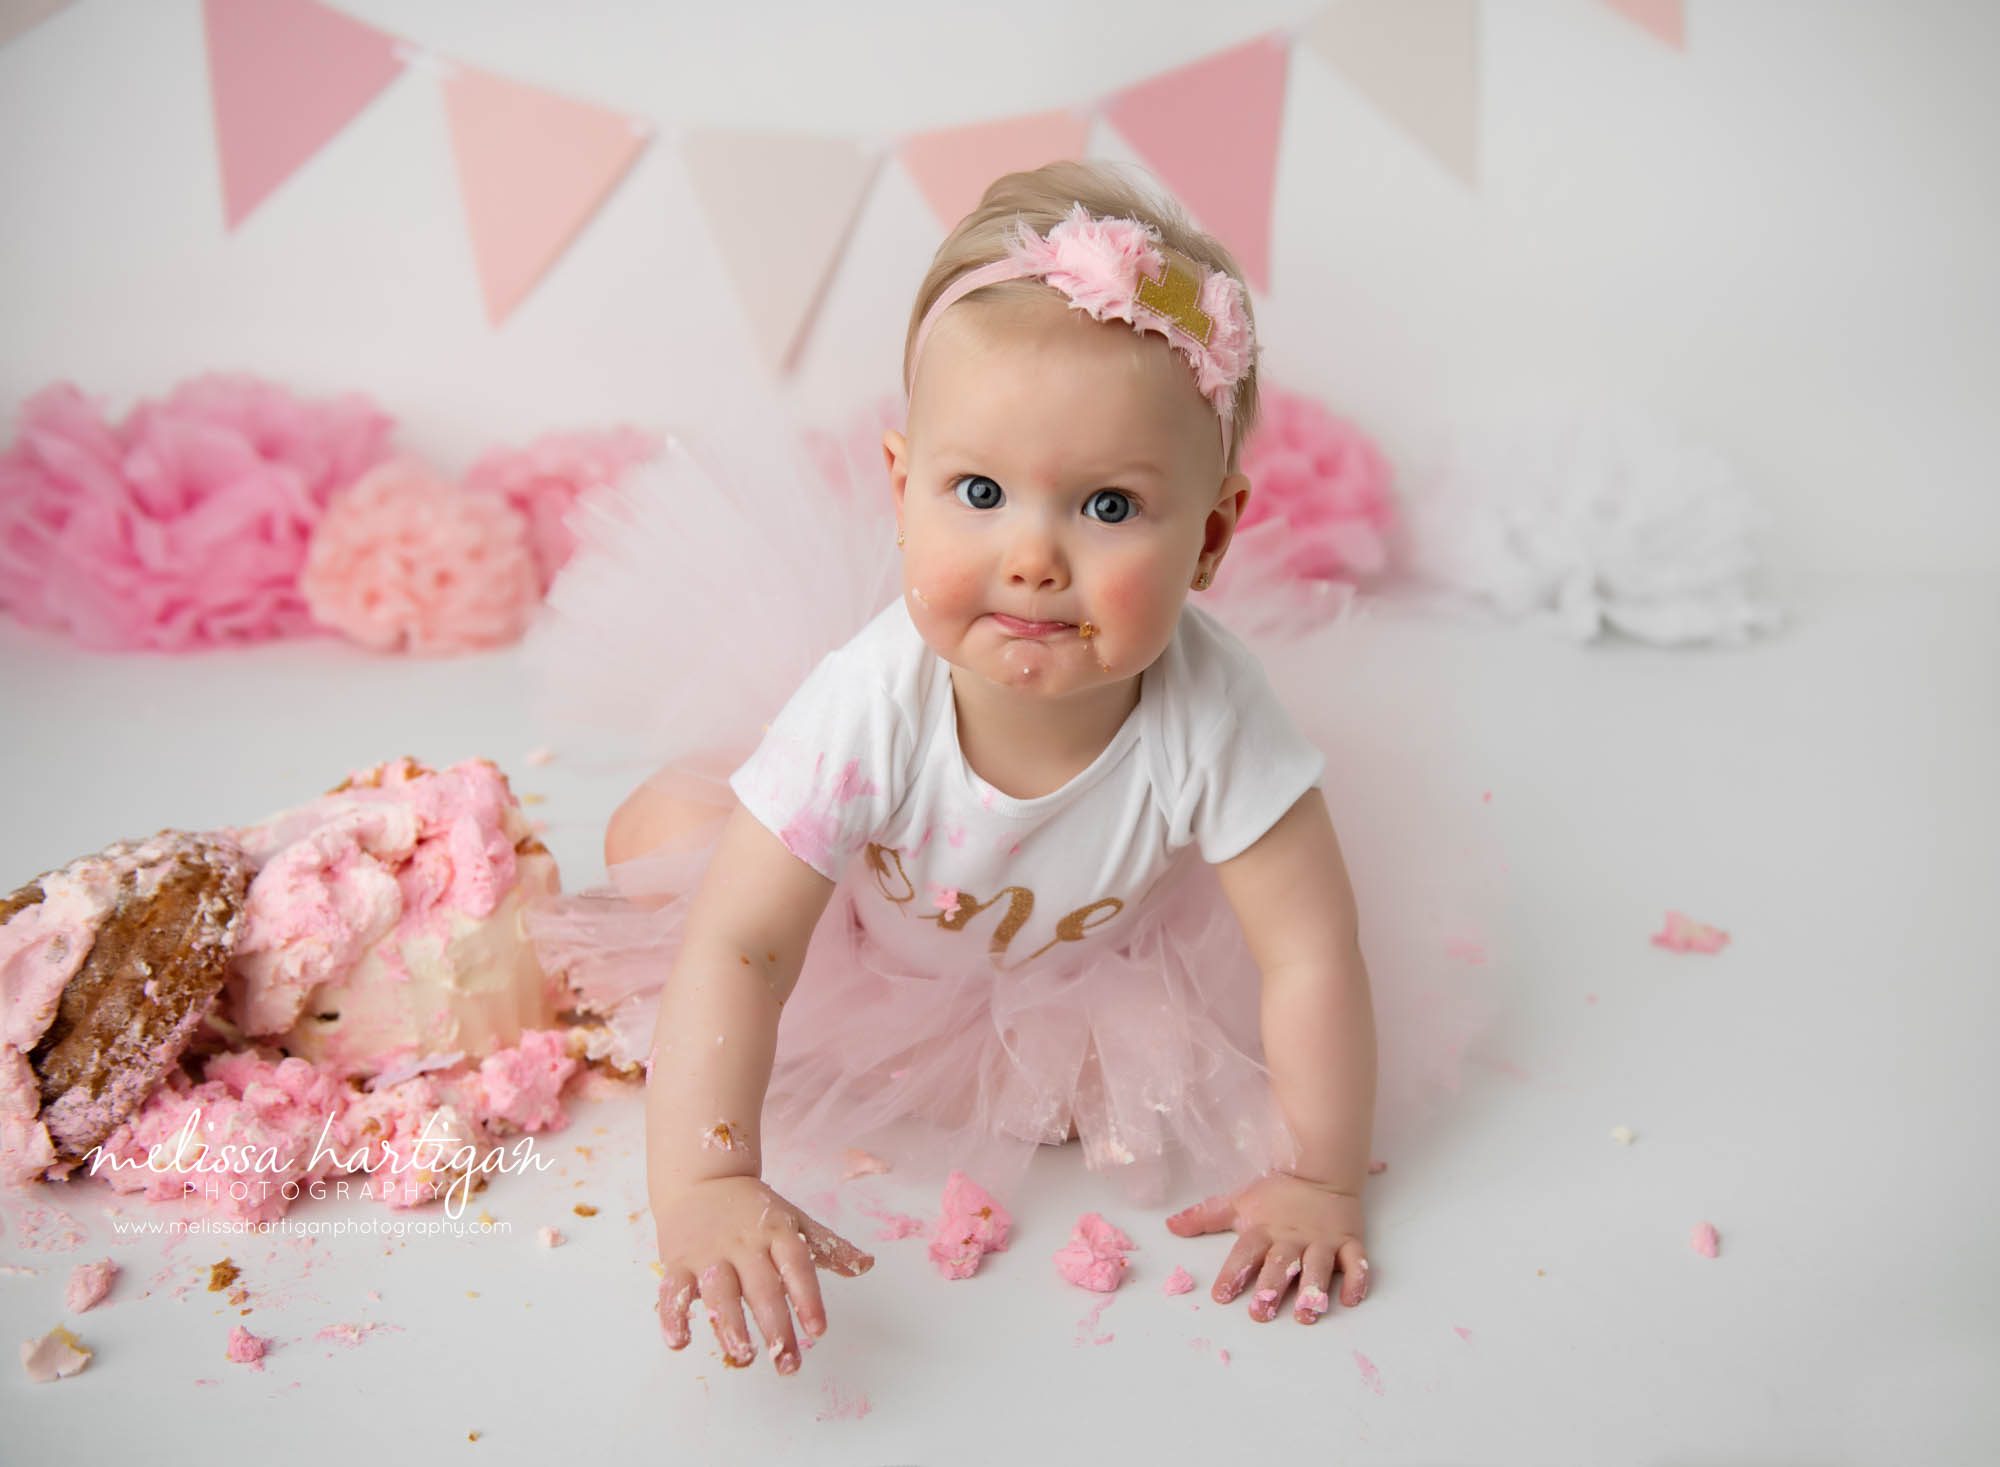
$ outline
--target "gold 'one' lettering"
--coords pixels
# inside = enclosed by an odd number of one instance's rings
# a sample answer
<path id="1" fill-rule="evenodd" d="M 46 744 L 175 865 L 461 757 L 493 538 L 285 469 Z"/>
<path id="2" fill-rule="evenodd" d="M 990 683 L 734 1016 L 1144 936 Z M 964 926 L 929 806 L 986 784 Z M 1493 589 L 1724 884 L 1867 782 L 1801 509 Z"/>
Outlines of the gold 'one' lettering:
<path id="1" fill-rule="evenodd" d="M 960 889 L 955 909 L 923 914 L 917 919 L 934 922 L 942 931 L 963 932 L 973 917 L 1006 899 L 1006 911 L 989 938 L 989 955 L 995 967 L 1008 972 L 1034 960 L 1061 943 L 1081 941 L 1088 933 L 1116 919 L 1126 905 L 1121 898 L 1102 897 L 1067 914 L 1057 922 L 1055 937 L 1011 966 L 1003 961 L 1010 943 L 1030 919 L 1037 901 L 1031 889 L 1011 885 L 984 899 Z M 872 842 L 866 848 L 866 865 L 884 899 L 905 906 L 918 896 L 904 865 L 901 851 Z"/>

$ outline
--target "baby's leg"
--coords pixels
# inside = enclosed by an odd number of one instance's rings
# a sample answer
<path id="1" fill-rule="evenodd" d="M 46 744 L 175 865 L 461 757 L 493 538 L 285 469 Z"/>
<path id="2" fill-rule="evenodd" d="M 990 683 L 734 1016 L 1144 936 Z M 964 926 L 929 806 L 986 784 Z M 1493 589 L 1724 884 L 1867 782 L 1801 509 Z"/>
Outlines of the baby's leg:
<path id="1" fill-rule="evenodd" d="M 694 774 L 682 766 L 674 764 L 653 775 L 618 807 L 607 826 L 603 851 L 607 867 L 614 868 L 678 844 L 696 844 L 713 836 L 737 803 L 726 784 Z M 650 889 L 645 896 L 633 899 L 650 908 L 664 905 L 675 893 Z"/>

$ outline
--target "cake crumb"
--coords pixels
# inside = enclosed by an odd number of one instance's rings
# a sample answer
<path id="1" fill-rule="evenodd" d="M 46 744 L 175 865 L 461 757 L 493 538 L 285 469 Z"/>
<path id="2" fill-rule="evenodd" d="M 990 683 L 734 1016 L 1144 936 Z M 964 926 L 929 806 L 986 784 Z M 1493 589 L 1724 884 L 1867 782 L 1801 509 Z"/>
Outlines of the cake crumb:
<path id="1" fill-rule="evenodd" d="M 850 1147 L 844 1150 L 844 1167 L 842 1180 L 851 1180 L 863 1176 L 889 1173 L 892 1169 L 889 1163 L 862 1149 Z"/>
<path id="2" fill-rule="evenodd" d="M 207 1288 L 209 1292 L 221 1292 L 228 1288 L 240 1275 L 240 1271 L 229 1257 L 211 1266 Z"/>
<path id="3" fill-rule="evenodd" d="M 844 1397 L 837 1386 L 829 1382 L 822 1388 L 827 1404 L 817 1415 L 818 1420 L 861 1419 L 869 1415 L 872 1409 L 866 1393 Z"/>
<path id="4" fill-rule="evenodd" d="M 538 1243 L 545 1248 L 554 1248 L 562 1246 L 567 1240 L 566 1235 L 551 1226 L 544 1226 L 538 1230 L 537 1239 Z"/>
<path id="5" fill-rule="evenodd" d="M 1372 1360 L 1360 1351 L 1351 1352 L 1363 1381 L 1378 1397 L 1383 1394 L 1379 1369 Z"/>
<path id="6" fill-rule="evenodd" d="M 1698 922 L 1682 913 L 1668 910 L 1661 932 L 1651 935 L 1652 944 L 1675 952 L 1713 954 L 1721 951 L 1730 940 L 1730 935 L 1721 929 Z"/>
<path id="7" fill-rule="evenodd" d="M 523 762 L 528 765 L 536 767 L 546 766 L 554 760 L 555 754 L 551 749 L 545 746 L 537 746 L 526 753 L 523 757 Z"/>
<path id="8" fill-rule="evenodd" d="M 24 1368 L 31 1382 L 47 1383 L 77 1374 L 89 1364 L 93 1353 L 81 1340 L 60 1323 L 39 1340 L 22 1342 L 21 1355 Z"/>
<path id="9" fill-rule="evenodd" d="M 573 1206 L 573 1212 L 580 1217 L 589 1218 L 597 1215 L 598 1209 L 592 1204 L 579 1202 Z"/>
<path id="10" fill-rule="evenodd" d="M 75 1265 L 67 1284 L 65 1301 L 67 1312 L 79 1314 L 86 1312 L 101 1302 L 108 1294 L 119 1271 L 119 1265 L 107 1258 L 97 1262 Z"/>
<path id="11" fill-rule="evenodd" d="M 1635 1138 L 1635 1133 L 1628 1127 L 1621 1125 L 1614 1128 L 1611 1132 L 1611 1139 L 1622 1145 L 1631 1145 Z"/>
<path id="12" fill-rule="evenodd" d="M 1691 1236 L 1690 1245 L 1694 1251 L 1708 1258 L 1716 1258 L 1719 1254 L 1719 1233 L 1712 1223 L 1704 1221 L 1695 1225 Z"/>
<path id="13" fill-rule="evenodd" d="M 232 1328 L 225 1351 L 225 1358 L 233 1362 L 247 1364 L 260 1373 L 264 1368 L 263 1362 L 272 1342 L 269 1338 L 257 1336 L 241 1325 Z"/>

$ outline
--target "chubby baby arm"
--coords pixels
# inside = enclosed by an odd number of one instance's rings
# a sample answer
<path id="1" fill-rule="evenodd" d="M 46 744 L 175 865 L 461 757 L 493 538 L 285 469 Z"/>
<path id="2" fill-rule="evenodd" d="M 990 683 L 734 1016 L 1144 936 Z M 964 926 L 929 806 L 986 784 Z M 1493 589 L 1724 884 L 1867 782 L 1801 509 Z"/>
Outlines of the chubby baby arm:
<path id="1" fill-rule="evenodd" d="M 1261 972 L 1262 1030 L 1273 1090 L 1299 1147 L 1290 1168 L 1269 1173 L 1232 1197 L 1209 1198 L 1168 1220 L 1170 1229 L 1185 1236 L 1234 1229 L 1238 1238 L 1211 1291 L 1218 1302 L 1229 1302 L 1255 1281 L 1250 1314 L 1259 1321 L 1274 1318 L 1294 1280 L 1300 1285 L 1295 1318 L 1312 1324 L 1327 1307 L 1336 1269 L 1345 1277 L 1344 1303 L 1352 1307 L 1367 1294 L 1368 1278 L 1362 1193 L 1367 1173 L 1376 1083 L 1376 1046 L 1370 983 L 1360 948 L 1356 904 L 1338 842 L 1320 790 L 1311 788 L 1253 846 L 1214 867 Z"/>
<path id="2" fill-rule="evenodd" d="M 800 1358 L 791 1315 L 816 1337 L 827 1327 L 815 1267 L 852 1277 L 868 1270 L 874 1259 L 805 1214 L 761 1182 L 761 1112 L 773 1062 L 780 1009 L 797 981 L 810 938 L 834 885 L 794 855 L 740 806 L 728 816 L 706 874 L 692 901 L 681 951 L 661 999 L 646 1100 L 648 1187 L 664 1273 L 658 1302 L 663 1332 L 674 1350 L 689 1344 L 688 1308 L 698 1295 L 706 1306 L 728 1364 L 745 1366 L 754 1357 L 744 1315 L 746 1299 L 780 1374 L 796 1371 Z"/>

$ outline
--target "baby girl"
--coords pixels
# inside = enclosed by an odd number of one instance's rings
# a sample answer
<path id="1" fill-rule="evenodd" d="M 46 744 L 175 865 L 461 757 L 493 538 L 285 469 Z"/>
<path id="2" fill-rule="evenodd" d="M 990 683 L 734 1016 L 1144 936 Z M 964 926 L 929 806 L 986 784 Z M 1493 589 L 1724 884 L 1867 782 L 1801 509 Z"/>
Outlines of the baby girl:
<path id="1" fill-rule="evenodd" d="M 658 958 L 662 987 L 646 1096 L 649 1191 L 664 1269 L 660 1316 L 670 1346 L 688 1344 L 690 1303 L 700 1297 L 731 1363 L 754 1359 L 746 1305 L 781 1374 L 799 1368 L 796 1324 L 815 1337 L 828 1327 L 817 1268 L 854 1278 L 874 1262 L 766 1182 L 765 1156 L 864 1143 L 890 1154 L 913 1127 L 942 1143 L 926 1157 L 962 1165 L 1077 1137 L 1089 1166 L 1156 1196 L 1169 1176 L 1207 1196 L 1166 1220 L 1178 1236 L 1235 1232 L 1212 1293 L 1270 1321 L 1296 1285 L 1295 1319 L 1312 1324 L 1338 1285 L 1351 1306 L 1368 1292 L 1363 1203 L 1377 1080 L 1374 1017 L 1350 882 L 1321 791 L 1325 754 L 1295 726 L 1245 643 L 1196 604 L 1223 560 L 1253 487 L 1237 466 L 1257 413 L 1257 354 L 1248 292 L 1230 255 L 1175 208 L 1101 165 L 1062 163 L 998 179 L 942 246 L 918 294 L 905 347 L 908 427 L 881 440 L 902 555 L 900 596 L 818 663 L 730 778 L 727 809 L 679 798 L 656 778 L 618 809 L 606 841 L 614 871 L 664 849 L 697 850 L 698 878 L 650 894 L 684 914 Z"/>

